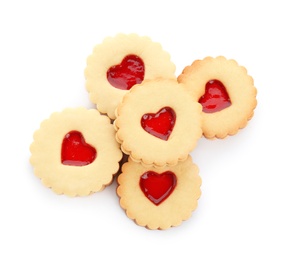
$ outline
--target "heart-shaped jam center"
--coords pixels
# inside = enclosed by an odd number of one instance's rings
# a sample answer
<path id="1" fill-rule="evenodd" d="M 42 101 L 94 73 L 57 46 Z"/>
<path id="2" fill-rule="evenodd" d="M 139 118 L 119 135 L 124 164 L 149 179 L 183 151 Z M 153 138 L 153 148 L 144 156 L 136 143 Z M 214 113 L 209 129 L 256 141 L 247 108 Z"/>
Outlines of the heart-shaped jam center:
<path id="1" fill-rule="evenodd" d="M 140 178 L 140 187 L 145 196 L 153 203 L 157 206 L 170 196 L 170 195 L 173 191 L 177 183 L 177 179 L 175 174 L 173 172 L 169 171 L 164 172 L 160 174 L 152 171 L 146 171 Z"/>
<path id="2" fill-rule="evenodd" d="M 172 131 L 176 121 L 176 115 L 173 109 L 169 107 L 165 107 L 161 109 L 156 113 L 148 113 L 143 115 L 141 119 L 141 125 L 144 130 L 150 134 L 163 140 L 167 141 Z"/>
<path id="3" fill-rule="evenodd" d="M 139 84 L 143 81 L 145 72 L 144 62 L 143 61 L 140 57 L 136 55 L 130 54 L 125 57 L 120 64 L 110 67 L 107 72 L 107 78 L 109 83 L 114 87 L 123 90 L 128 90 L 132 88 L 135 84 Z"/>
<path id="4" fill-rule="evenodd" d="M 220 111 L 230 106 L 231 105 L 231 101 L 226 89 L 222 82 L 218 80 L 211 80 L 206 83 L 205 90 L 205 94 L 199 99 L 199 103 L 201 104 L 203 108 L 203 112 L 208 113 L 212 113 Z"/>
<path id="5" fill-rule="evenodd" d="M 62 143 L 61 156 L 61 160 L 62 164 L 66 165 L 75 166 L 84 166 L 90 164 L 95 160 L 97 153 L 95 148 L 88 144 L 86 142 L 82 134 L 78 131 L 72 131 L 68 133 L 67 133 L 64 138 Z"/>

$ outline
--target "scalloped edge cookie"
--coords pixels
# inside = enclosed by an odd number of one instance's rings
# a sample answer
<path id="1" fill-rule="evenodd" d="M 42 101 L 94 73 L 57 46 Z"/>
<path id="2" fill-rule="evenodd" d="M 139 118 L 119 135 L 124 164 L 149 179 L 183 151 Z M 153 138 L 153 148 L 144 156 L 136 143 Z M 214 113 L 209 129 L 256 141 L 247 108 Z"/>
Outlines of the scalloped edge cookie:
<path id="1" fill-rule="evenodd" d="M 116 140 L 121 144 L 121 148 L 124 153 L 130 155 L 133 160 L 148 166 L 152 165 L 156 167 L 161 167 L 174 165 L 181 161 L 185 160 L 190 152 L 195 148 L 198 140 L 202 135 L 202 128 L 201 105 L 194 101 L 193 97 L 184 89 L 184 87 L 175 80 L 162 79 L 158 79 L 144 82 L 133 87 L 124 97 L 121 103 L 116 110 L 117 117 L 114 122 L 114 126 L 117 131 L 116 136 Z M 173 109 L 176 114 L 176 121 L 168 140 L 163 140 L 154 136 L 143 129 L 141 122 L 142 116 L 147 113 L 155 113 L 164 107 L 169 107 Z"/>
<path id="2" fill-rule="evenodd" d="M 137 55 L 143 60 L 145 67 L 145 73 L 143 82 L 145 80 L 157 78 L 167 78 L 176 79 L 175 73 L 176 67 L 170 60 L 170 56 L 167 52 L 163 50 L 160 44 L 152 41 L 148 36 L 140 36 L 136 34 L 121 34 L 116 35 L 115 37 L 106 37 L 102 43 L 95 46 L 91 55 L 87 59 L 87 65 L 84 72 L 86 80 L 86 88 L 89 93 L 90 100 L 95 104 L 100 112 L 108 115 L 111 119 L 115 119 L 115 110 L 124 95 L 129 90 L 123 90 L 113 87 L 108 81 L 106 76 L 109 68 L 117 64 L 120 64 L 124 57 L 130 54 Z"/>
<path id="3" fill-rule="evenodd" d="M 247 70 L 241 66 L 234 60 L 229 60 L 222 56 L 219 56 L 215 58 L 207 57 L 202 60 L 196 60 L 189 66 L 185 67 L 182 73 L 178 78 L 178 82 L 182 83 L 184 86 L 198 102 L 200 98 L 205 92 L 205 84 L 211 80 L 219 80 L 224 84 L 231 100 L 231 105 L 223 110 L 213 113 L 203 113 L 203 135 L 209 139 L 218 138 L 222 139 L 230 135 L 235 135 L 238 131 L 246 126 L 249 120 L 253 117 L 257 102 L 256 98 L 257 92 L 256 87 L 255 89 L 253 78 L 247 74 Z"/>
<path id="4" fill-rule="evenodd" d="M 198 205 L 198 200 L 201 195 L 200 187 L 202 183 L 197 165 L 193 163 L 191 156 L 189 156 L 186 161 L 180 162 L 176 166 L 161 168 L 159 172 L 155 167 L 145 167 L 141 164 L 134 162 L 129 157 L 129 161 L 123 165 L 122 172 L 118 177 L 117 195 L 119 196 L 120 206 L 125 210 L 126 214 L 130 219 L 134 220 L 136 224 L 153 230 L 157 229 L 164 230 L 169 228 L 178 226 L 184 221 L 190 218 L 192 214 L 196 209 Z M 170 170 L 176 175 L 177 183 L 172 193 L 161 204 L 156 205 L 149 200 L 142 191 L 139 184 L 141 176 L 147 171 L 153 171 L 160 174 Z"/>
<path id="5" fill-rule="evenodd" d="M 119 162 L 122 157 L 122 153 L 117 142 L 115 140 L 115 131 L 108 117 L 100 114 L 96 109 L 86 109 L 81 107 L 79 108 L 68 108 L 60 112 L 52 113 L 50 117 L 42 122 L 39 129 L 33 135 L 34 139 L 30 147 L 31 154 L 30 161 L 34 169 L 35 175 L 40 178 L 43 184 L 51 189 L 58 194 L 64 194 L 70 196 L 85 196 L 102 190 L 112 182 L 114 174 L 119 170 Z M 98 153 L 96 159 L 90 164 L 83 166 L 74 166 L 61 164 L 61 155 L 62 143 L 66 134 L 74 130 L 82 133 L 87 143 L 94 147 Z"/>

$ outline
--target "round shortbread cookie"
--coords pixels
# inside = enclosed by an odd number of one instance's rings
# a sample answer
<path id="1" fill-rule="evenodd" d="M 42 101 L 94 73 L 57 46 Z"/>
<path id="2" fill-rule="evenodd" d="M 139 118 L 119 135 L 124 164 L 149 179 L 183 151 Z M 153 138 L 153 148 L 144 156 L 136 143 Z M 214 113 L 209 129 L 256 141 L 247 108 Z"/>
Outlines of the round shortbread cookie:
<path id="1" fill-rule="evenodd" d="M 122 153 L 119 148 L 119 144 L 115 141 L 115 131 L 108 117 L 101 115 L 98 111 L 93 109 L 77 108 L 73 109 L 69 108 L 61 112 L 55 112 L 47 119 L 42 122 L 39 129 L 34 134 L 34 140 L 30 147 L 31 155 L 30 161 L 34 169 L 35 175 L 41 179 L 43 184 L 48 187 L 58 194 L 64 194 L 70 196 L 84 196 L 101 190 L 112 182 L 113 176 L 119 169 L 119 162 L 122 157 Z"/>
<path id="2" fill-rule="evenodd" d="M 165 167 L 159 170 L 153 167 L 145 167 L 141 164 L 133 161 L 129 158 L 129 161 L 123 165 L 122 172 L 118 177 L 118 184 L 117 193 L 120 199 L 120 205 L 125 210 L 128 217 L 133 220 L 139 225 L 151 229 L 159 229 L 163 230 L 171 227 L 178 226 L 185 220 L 189 219 L 198 205 L 198 200 L 201 194 L 200 185 L 201 187 L 201 180 L 198 167 L 194 164 L 190 155 L 184 162 L 180 162 L 176 165 L 171 167 Z"/>
<path id="3" fill-rule="evenodd" d="M 134 161 L 142 163 L 146 165 L 152 165 L 156 167 L 163 167 L 167 165 L 174 165 L 179 161 L 185 160 L 190 152 L 195 148 L 198 140 L 202 135 L 202 130 L 201 105 L 194 101 L 193 97 L 175 80 L 162 79 L 147 81 L 133 87 L 130 92 L 126 94 L 117 109 L 117 117 L 114 123 L 115 129 L 117 130 L 116 137 L 117 141 L 121 144 L 121 148 L 123 152 L 131 156 Z"/>
<path id="4" fill-rule="evenodd" d="M 186 89 L 190 92 L 197 102 L 201 103 L 203 107 L 203 135 L 207 138 L 224 138 L 229 135 L 233 135 L 237 133 L 239 129 L 244 128 L 252 117 L 257 103 L 256 96 L 257 92 L 252 77 L 247 74 L 247 70 L 243 67 L 238 65 L 235 60 L 228 60 L 220 55 L 218 58 L 207 57 L 202 60 L 197 60 L 193 62 L 191 66 L 186 67 L 178 78 L 178 82 L 182 83 Z"/>
<path id="5" fill-rule="evenodd" d="M 176 66 L 171 62 L 169 53 L 165 52 L 159 43 L 154 42 L 148 37 L 135 34 L 119 34 L 114 37 L 108 37 L 100 44 L 96 45 L 92 53 L 87 60 L 87 66 L 85 70 L 86 84 L 86 88 L 89 92 L 90 100 L 95 104 L 100 112 L 108 115 L 111 119 L 115 119 L 115 110 L 125 93 L 131 89 L 133 85 L 138 84 L 146 80 L 158 78 L 176 79 L 175 72 Z"/>

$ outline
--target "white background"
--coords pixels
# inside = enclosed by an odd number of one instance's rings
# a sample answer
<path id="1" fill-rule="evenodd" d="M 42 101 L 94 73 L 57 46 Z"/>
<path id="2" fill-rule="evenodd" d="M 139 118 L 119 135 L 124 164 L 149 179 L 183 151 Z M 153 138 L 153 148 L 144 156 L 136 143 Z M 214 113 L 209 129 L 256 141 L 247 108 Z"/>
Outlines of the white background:
<path id="1" fill-rule="evenodd" d="M 127 259 L 227 259 L 294 259 L 294 200 L 293 139 L 294 39 L 293 35 L 294 17 L 291 1 L 151 1 L 0 1 L 0 97 L 1 129 L 0 232 L 0 259 L 94 259 L 123 257 Z M 177 75 L 195 60 L 210 56 L 223 55 L 236 61 L 247 68 L 258 90 L 258 104 L 255 115 L 246 128 L 234 136 L 223 140 L 212 140 L 201 139 L 192 154 L 194 162 L 199 166 L 202 180 L 202 193 L 197 210 L 181 226 L 163 231 L 152 231 L 136 225 L 119 206 L 115 182 L 103 191 L 84 198 L 71 198 L 56 194 L 41 184 L 29 163 L 29 147 L 32 141 L 33 132 L 39 128 L 39 124 L 53 112 L 69 107 L 83 106 L 89 108 L 93 107 L 84 86 L 85 81 L 83 73 L 87 56 L 91 54 L 93 47 L 108 36 L 113 36 L 119 32 L 146 35 L 156 42 L 160 42 L 177 67 Z"/>

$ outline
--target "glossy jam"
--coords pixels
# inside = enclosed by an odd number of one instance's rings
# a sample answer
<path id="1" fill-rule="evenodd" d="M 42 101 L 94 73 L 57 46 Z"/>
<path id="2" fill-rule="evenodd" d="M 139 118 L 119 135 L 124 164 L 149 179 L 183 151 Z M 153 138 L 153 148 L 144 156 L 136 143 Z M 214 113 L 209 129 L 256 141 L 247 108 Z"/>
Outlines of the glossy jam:
<path id="1" fill-rule="evenodd" d="M 64 138 L 62 143 L 61 156 L 61 161 L 63 165 L 78 166 L 84 166 L 92 163 L 95 159 L 97 155 L 96 149 L 90 145 L 86 143 L 86 142 L 82 134 L 78 131 L 72 131 L 68 133 L 67 133 Z"/>
<path id="2" fill-rule="evenodd" d="M 169 107 L 164 107 L 161 109 L 156 113 L 148 113 L 143 115 L 141 119 L 141 125 L 144 130 L 150 134 L 163 140 L 167 141 L 174 127 L 176 120 L 176 115 L 173 109 Z"/>
<path id="3" fill-rule="evenodd" d="M 120 64 L 110 67 L 107 72 L 107 78 L 110 84 L 114 87 L 123 90 L 128 90 L 132 88 L 135 84 L 139 84 L 143 81 L 145 72 L 144 62 L 143 61 L 139 56 L 131 54 L 132 55 L 127 55 L 122 61 Z"/>
<path id="4" fill-rule="evenodd" d="M 177 182 L 177 180 L 176 176 L 173 172 L 169 171 L 164 172 L 160 174 L 152 171 L 146 171 L 140 178 L 140 187 L 145 196 L 153 203 L 157 206 L 170 196 L 176 186 Z"/>
<path id="5" fill-rule="evenodd" d="M 220 111 L 230 106 L 231 105 L 231 101 L 226 89 L 222 82 L 218 80 L 211 80 L 206 83 L 205 90 L 205 94 L 199 99 L 199 103 L 201 104 L 203 108 L 203 112 L 208 113 L 212 113 Z"/>

